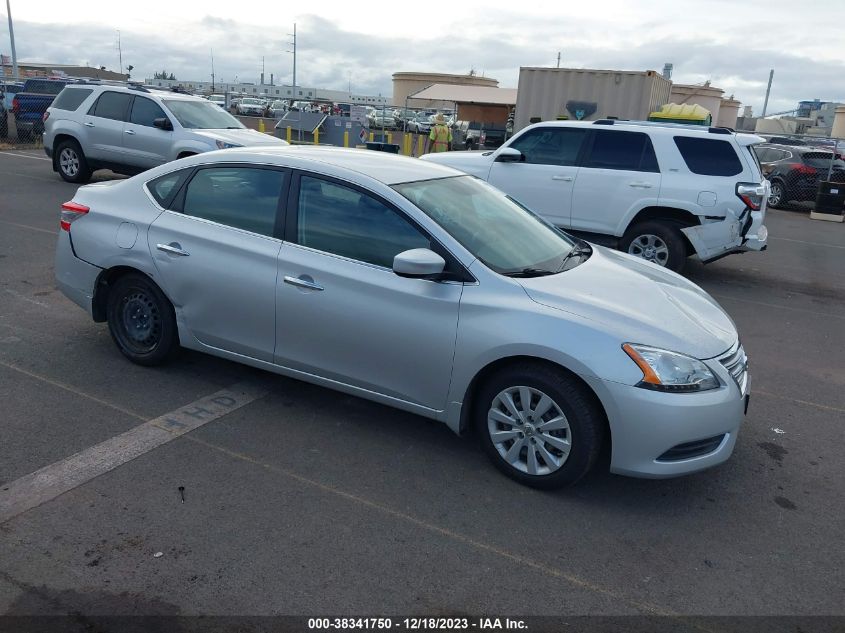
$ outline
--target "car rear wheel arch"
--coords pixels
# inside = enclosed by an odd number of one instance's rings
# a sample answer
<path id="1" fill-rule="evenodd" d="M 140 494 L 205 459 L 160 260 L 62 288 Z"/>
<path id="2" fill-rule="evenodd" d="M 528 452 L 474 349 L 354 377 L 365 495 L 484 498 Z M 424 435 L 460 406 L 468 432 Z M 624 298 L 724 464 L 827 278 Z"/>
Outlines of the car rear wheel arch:
<path id="1" fill-rule="evenodd" d="M 130 274 L 142 275 L 158 288 L 167 299 L 172 310 L 172 303 L 166 293 L 156 282 L 152 277 L 143 271 L 130 266 L 115 266 L 104 270 L 100 273 L 95 284 L 94 295 L 92 302 L 92 311 L 94 322 L 105 322 L 107 319 L 107 311 L 108 299 L 110 291 L 118 280 L 123 277 Z"/>
<path id="2" fill-rule="evenodd" d="M 180 152 L 177 156 L 177 159 L 180 159 L 196 155 L 197 153 L 198 152 L 190 151 L 182 151 L 184 152 Z"/>

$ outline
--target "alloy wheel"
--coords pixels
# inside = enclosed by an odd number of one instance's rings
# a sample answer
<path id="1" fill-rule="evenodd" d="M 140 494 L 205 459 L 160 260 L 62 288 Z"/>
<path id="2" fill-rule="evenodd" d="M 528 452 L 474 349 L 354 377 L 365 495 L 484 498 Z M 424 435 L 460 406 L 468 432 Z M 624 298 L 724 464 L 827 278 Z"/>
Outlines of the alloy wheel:
<path id="1" fill-rule="evenodd" d="M 628 253 L 665 267 L 669 259 L 669 249 L 664 240 L 657 236 L 652 234 L 646 234 L 636 237 L 631 243 L 628 249 Z"/>
<path id="2" fill-rule="evenodd" d="M 516 470 L 531 475 L 548 475 L 560 469 L 568 459 L 571 448 L 571 434 L 569 422 L 559 406 L 551 397 L 538 389 L 526 386 L 514 386 L 502 390 L 493 400 L 487 416 L 487 426 L 493 445 L 503 460 Z"/>
<path id="3" fill-rule="evenodd" d="M 59 158 L 59 164 L 61 169 L 64 174 L 71 178 L 75 177 L 78 173 L 80 168 L 80 162 L 77 154 L 71 147 L 65 147 L 61 152 Z"/>
<path id="4" fill-rule="evenodd" d="M 775 207 L 781 204 L 783 199 L 783 190 L 782 186 L 778 183 L 772 183 L 771 187 L 768 201 L 770 206 Z"/>

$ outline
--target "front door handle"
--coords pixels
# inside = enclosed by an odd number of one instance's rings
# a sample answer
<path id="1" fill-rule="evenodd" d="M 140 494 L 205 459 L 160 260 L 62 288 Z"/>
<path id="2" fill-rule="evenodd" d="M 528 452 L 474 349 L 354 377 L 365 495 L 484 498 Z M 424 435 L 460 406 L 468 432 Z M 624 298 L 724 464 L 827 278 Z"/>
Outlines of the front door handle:
<path id="1" fill-rule="evenodd" d="M 630 182 L 627 184 L 631 187 L 636 188 L 652 188 L 652 184 L 648 182 L 640 181 L 635 181 L 634 182 Z"/>
<path id="2" fill-rule="evenodd" d="M 157 249 L 167 253 L 179 256 L 189 256 L 188 252 L 183 250 L 179 244 L 175 242 L 168 244 L 157 244 Z"/>
<path id="3" fill-rule="evenodd" d="M 309 279 L 300 278 L 288 276 L 284 276 L 284 283 L 299 287 L 317 291 L 321 291 L 325 289 L 314 281 Z"/>
<path id="4" fill-rule="evenodd" d="M 125 133 L 129 135 L 134 135 L 137 133 L 132 130 L 125 130 Z"/>
<path id="5" fill-rule="evenodd" d="M 86 122 L 84 125 L 88 127 L 95 127 L 94 123 L 90 122 Z"/>
<path id="6" fill-rule="evenodd" d="M 572 176 L 562 175 L 556 175 L 551 177 L 552 180 L 561 181 L 571 182 L 574 178 Z"/>

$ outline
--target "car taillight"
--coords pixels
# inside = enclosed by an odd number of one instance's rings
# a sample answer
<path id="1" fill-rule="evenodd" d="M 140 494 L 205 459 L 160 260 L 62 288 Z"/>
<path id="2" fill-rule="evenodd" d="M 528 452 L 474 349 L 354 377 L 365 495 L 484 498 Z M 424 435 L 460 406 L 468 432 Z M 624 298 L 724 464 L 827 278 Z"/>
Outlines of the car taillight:
<path id="1" fill-rule="evenodd" d="M 753 183 L 738 183 L 736 187 L 736 194 L 749 209 L 754 210 L 759 210 L 766 195 L 766 189 L 764 185 Z"/>
<path id="2" fill-rule="evenodd" d="M 43 122 L 46 122 L 50 115 L 50 113 L 49 111 L 45 111 L 42 117 Z"/>
<path id="3" fill-rule="evenodd" d="M 68 201 L 61 205 L 61 218 L 60 223 L 61 229 L 69 232 L 71 223 L 78 219 L 89 212 L 90 208 L 72 201 Z"/>
<path id="4" fill-rule="evenodd" d="M 18 97 L 14 97 L 12 103 L 12 107 L 13 113 L 17 114 L 19 112 L 20 108 L 20 104 L 17 98 Z"/>
<path id="5" fill-rule="evenodd" d="M 796 164 L 792 170 L 801 174 L 811 175 L 815 175 L 818 171 L 816 169 L 807 165 L 801 164 Z"/>

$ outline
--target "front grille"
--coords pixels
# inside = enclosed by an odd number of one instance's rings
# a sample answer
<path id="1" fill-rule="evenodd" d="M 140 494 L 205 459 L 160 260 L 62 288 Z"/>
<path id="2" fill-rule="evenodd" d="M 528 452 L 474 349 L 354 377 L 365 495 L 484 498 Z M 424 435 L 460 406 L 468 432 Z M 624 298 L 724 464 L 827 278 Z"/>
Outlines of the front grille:
<path id="1" fill-rule="evenodd" d="M 684 460 L 701 456 L 715 451 L 721 444 L 726 434 L 722 434 L 713 437 L 677 445 L 668 450 L 658 457 L 657 461 L 667 462 Z"/>
<path id="2" fill-rule="evenodd" d="M 719 359 L 720 363 L 725 367 L 738 386 L 742 395 L 745 396 L 748 380 L 747 370 L 748 366 L 748 359 L 741 344 L 737 341 L 737 345 L 726 354 Z"/>

